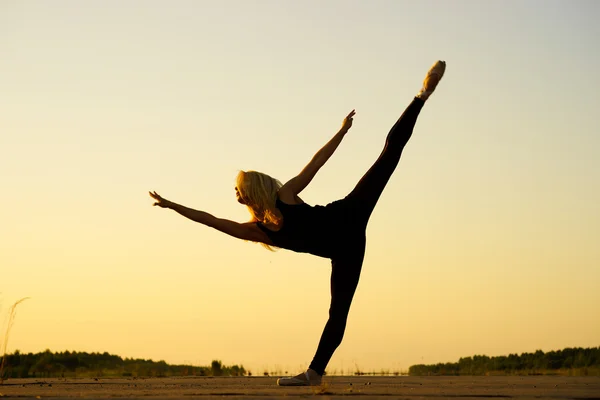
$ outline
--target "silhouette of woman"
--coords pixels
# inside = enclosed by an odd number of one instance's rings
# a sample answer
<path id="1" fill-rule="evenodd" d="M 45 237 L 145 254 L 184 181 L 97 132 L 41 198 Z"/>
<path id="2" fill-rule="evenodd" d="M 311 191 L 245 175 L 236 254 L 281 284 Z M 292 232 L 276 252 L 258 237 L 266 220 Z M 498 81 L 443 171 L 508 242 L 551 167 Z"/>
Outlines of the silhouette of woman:
<path id="1" fill-rule="evenodd" d="M 331 300 L 328 318 L 315 355 L 307 371 L 293 377 L 280 378 L 277 383 L 282 386 L 300 386 L 319 385 L 328 363 L 343 337 L 351 302 L 359 281 L 366 243 L 366 229 L 369 218 L 380 196 L 399 161 L 404 147 L 410 138 L 418 116 L 425 102 L 433 92 L 444 73 L 446 65 L 444 61 L 436 61 L 427 73 L 422 88 L 389 132 L 381 155 L 349 194 L 344 198 L 323 206 L 309 206 L 298 196 L 334 152 L 352 125 L 355 111 L 351 111 L 344 119 L 341 128 L 325 146 L 320 149 L 300 173 L 283 185 L 277 180 L 265 174 L 254 171 L 241 171 L 237 177 L 236 196 L 239 203 L 246 205 L 252 217 L 251 222 L 241 223 L 215 217 L 205 212 L 188 208 L 165 199 L 155 192 L 150 192 L 150 196 L 155 199 L 154 205 L 171 209 L 187 218 L 216 229 L 234 237 L 261 243 L 267 248 L 276 247 L 332 259 Z"/>

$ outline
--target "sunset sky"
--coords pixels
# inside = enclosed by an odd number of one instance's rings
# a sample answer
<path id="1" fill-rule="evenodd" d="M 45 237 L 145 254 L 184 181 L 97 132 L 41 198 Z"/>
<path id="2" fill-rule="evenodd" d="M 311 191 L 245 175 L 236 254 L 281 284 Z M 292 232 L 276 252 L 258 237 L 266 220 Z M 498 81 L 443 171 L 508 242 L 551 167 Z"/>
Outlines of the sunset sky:
<path id="1" fill-rule="evenodd" d="M 147 191 L 154 190 L 170 200 L 243 223 L 250 214 L 235 201 L 234 180 L 238 170 L 258 169 L 285 181 L 295 176 L 338 129 L 345 114 L 357 109 L 353 129 L 301 197 L 310 204 L 325 204 L 346 195 L 378 156 L 389 128 L 417 92 L 428 68 L 437 59 L 447 60 L 446 76 L 423 110 L 411 140 L 372 217 L 367 234 L 367 254 L 343 341 L 327 371 L 406 370 L 412 364 L 445 362 L 475 354 L 495 355 L 600 345 L 600 85 L 597 78 L 600 61 L 600 1 L 583 1 L 416 1 L 388 0 L 40 1 L 0 0 L 0 319 L 3 337 L 9 306 L 22 297 L 32 297 L 20 305 L 7 351 L 107 351 L 121 356 L 206 365 L 216 358 L 261 373 L 265 369 L 298 372 L 310 363 L 328 315 L 330 261 L 284 250 L 271 253 L 256 244 L 240 241 L 153 206 Z"/>

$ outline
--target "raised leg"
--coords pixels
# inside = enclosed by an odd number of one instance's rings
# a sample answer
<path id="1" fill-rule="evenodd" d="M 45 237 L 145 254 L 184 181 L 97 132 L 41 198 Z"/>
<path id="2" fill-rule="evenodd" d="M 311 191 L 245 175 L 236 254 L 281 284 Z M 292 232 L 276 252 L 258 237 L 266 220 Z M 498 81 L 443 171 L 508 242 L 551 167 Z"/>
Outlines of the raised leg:
<path id="1" fill-rule="evenodd" d="M 346 198 L 353 203 L 353 210 L 357 213 L 359 218 L 365 226 L 379 198 L 396 167 L 400 159 L 403 150 L 411 136 L 419 114 L 425 102 L 435 90 L 445 71 L 446 65 L 445 61 L 436 61 L 429 70 L 423 83 L 423 87 L 392 128 L 387 136 L 384 148 L 381 154 L 374 164 L 361 179 L 351 193 Z"/>
<path id="2" fill-rule="evenodd" d="M 390 131 L 387 137 L 383 151 L 373 165 L 360 180 L 352 191 L 346 198 L 354 203 L 354 208 L 365 225 L 369 218 L 379 198 L 391 176 L 399 162 L 403 149 L 411 136 L 419 114 L 424 104 L 423 100 L 415 98 L 395 124 Z"/>

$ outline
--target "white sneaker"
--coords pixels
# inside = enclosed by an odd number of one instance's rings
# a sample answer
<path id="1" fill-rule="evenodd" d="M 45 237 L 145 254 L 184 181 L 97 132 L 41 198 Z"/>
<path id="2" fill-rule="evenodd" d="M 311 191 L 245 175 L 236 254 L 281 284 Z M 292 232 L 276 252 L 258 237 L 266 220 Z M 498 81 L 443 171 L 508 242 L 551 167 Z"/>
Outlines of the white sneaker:
<path id="1" fill-rule="evenodd" d="M 298 375 L 294 377 L 282 377 L 277 380 L 277 384 L 280 386 L 317 386 L 321 385 L 322 377 L 315 371 L 309 368 L 307 371 Z"/>
<path id="2" fill-rule="evenodd" d="M 427 100 L 434 91 L 437 85 L 442 78 L 444 74 L 446 67 L 446 61 L 437 60 L 432 66 L 429 70 L 423 82 L 423 87 L 417 95 L 417 97 L 423 100 Z"/>

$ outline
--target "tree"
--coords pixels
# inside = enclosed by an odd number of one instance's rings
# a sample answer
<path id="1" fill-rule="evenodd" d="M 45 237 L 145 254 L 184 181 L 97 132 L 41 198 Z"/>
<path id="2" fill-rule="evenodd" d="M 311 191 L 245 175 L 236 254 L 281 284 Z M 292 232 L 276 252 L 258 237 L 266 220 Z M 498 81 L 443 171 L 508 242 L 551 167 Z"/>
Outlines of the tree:
<path id="1" fill-rule="evenodd" d="M 219 360 L 213 360 L 211 364 L 211 371 L 213 376 L 220 376 L 223 374 L 222 365 L 221 361 Z"/>

